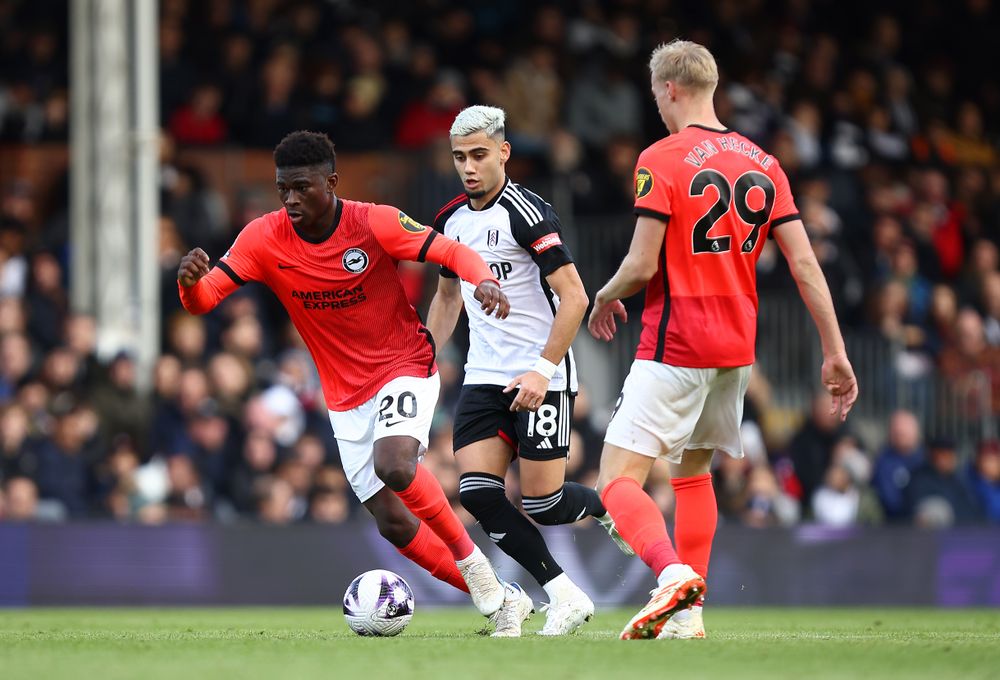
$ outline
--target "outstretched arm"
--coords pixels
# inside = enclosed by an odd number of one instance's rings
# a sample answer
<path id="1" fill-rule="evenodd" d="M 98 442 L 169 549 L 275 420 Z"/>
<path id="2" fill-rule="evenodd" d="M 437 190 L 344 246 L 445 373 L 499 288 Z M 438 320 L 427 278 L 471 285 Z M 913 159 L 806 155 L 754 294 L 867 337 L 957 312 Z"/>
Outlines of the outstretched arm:
<path id="1" fill-rule="evenodd" d="M 209 268 L 209 256 L 200 248 L 195 248 L 182 258 L 178 271 L 178 288 L 182 304 L 187 311 L 193 314 L 202 314 L 212 310 L 226 297 L 240 286 L 232 279 L 232 275 L 224 271 L 222 267 Z"/>
<path id="2" fill-rule="evenodd" d="M 475 299 L 480 302 L 487 315 L 495 313 L 497 318 L 506 318 L 509 313 L 509 302 L 500 289 L 499 283 L 483 259 L 473 250 L 411 219 L 404 213 L 390 206 L 373 204 L 370 214 L 370 225 L 375 236 L 390 255 L 398 260 L 408 260 L 420 262 L 430 261 L 446 267 L 464 280 L 476 286 Z"/>
<path id="3" fill-rule="evenodd" d="M 659 257 L 663 244 L 666 222 L 656 218 L 643 215 L 637 218 L 636 226 L 630 248 L 618 270 L 608 283 L 595 295 L 594 304 L 588 325 L 589 330 L 595 338 L 610 341 L 616 332 L 616 315 L 624 324 L 627 320 L 627 314 L 620 300 L 631 296 L 643 289 L 656 272 L 659 265 Z"/>
<path id="4" fill-rule="evenodd" d="M 821 374 L 824 386 L 833 397 L 832 412 L 839 412 L 841 419 L 845 419 L 857 399 L 859 390 L 854 372 L 847 355 L 845 345 L 838 323 L 830 292 L 824 275 L 816 258 L 801 220 L 794 220 L 782 224 L 773 231 L 776 240 L 786 259 L 801 296 L 813 319 L 820 336 L 824 358 Z"/>
<path id="5" fill-rule="evenodd" d="M 454 330 L 463 306 L 463 300 L 461 294 L 461 285 L 458 279 L 440 275 L 437 290 L 430 304 L 427 321 L 427 326 L 431 334 L 438 352 L 445 346 Z"/>

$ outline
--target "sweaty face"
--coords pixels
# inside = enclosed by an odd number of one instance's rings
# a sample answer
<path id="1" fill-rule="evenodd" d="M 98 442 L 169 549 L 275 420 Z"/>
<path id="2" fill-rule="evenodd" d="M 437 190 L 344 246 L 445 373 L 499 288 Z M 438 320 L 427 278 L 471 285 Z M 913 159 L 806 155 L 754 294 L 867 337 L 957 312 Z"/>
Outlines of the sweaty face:
<path id="1" fill-rule="evenodd" d="M 304 167 L 278 168 L 276 172 L 276 185 L 281 202 L 295 227 L 308 230 L 314 226 L 318 218 L 323 215 L 330 209 L 334 196 L 333 190 L 336 184 L 337 173 L 331 173 L 329 166 L 322 165 Z"/>
<path id="2" fill-rule="evenodd" d="M 499 187 L 504 177 L 503 165 L 509 157 L 510 143 L 487 136 L 485 132 L 481 131 L 470 135 L 451 137 L 452 153 L 456 169 L 462 181 L 465 192 L 470 198 L 477 199 L 493 194 Z"/>

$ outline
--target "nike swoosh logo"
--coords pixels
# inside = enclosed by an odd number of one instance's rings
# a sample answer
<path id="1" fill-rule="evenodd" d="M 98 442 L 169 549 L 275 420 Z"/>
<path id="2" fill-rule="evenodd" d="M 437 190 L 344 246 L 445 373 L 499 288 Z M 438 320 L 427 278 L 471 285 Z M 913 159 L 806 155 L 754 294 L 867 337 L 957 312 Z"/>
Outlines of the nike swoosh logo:
<path id="1" fill-rule="evenodd" d="M 286 265 L 279 263 L 278 265 L 278 269 L 286 269 L 297 268 L 300 266 L 298 265 Z"/>
<path id="2" fill-rule="evenodd" d="M 385 423 L 385 427 L 391 427 L 397 424 L 400 424 L 404 422 L 406 422 L 402 420 L 398 421 L 390 422 Z"/>

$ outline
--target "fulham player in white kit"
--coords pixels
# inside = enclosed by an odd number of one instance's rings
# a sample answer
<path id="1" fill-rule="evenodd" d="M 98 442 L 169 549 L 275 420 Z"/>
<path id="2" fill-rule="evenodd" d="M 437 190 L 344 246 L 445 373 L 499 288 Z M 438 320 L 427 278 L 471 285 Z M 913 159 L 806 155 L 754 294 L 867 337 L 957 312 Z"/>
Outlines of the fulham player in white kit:
<path id="1" fill-rule="evenodd" d="M 570 253 L 562 240 L 558 216 L 548 202 L 506 178 L 505 167 L 511 148 L 504 136 L 504 110 L 476 105 L 460 112 L 450 130 L 453 158 L 466 191 L 439 211 L 433 227 L 479 253 L 499 279 L 513 311 L 501 326 L 477 308 L 470 287 L 444 267 L 426 324 L 440 349 L 451 336 L 464 303 L 469 316 L 470 340 L 464 383 L 455 417 L 453 444 L 461 474 L 459 499 L 498 546 L 531 573 L 549 596 L 543 635 L 570 634 L 593 615 L 594 603 L 563 571 L 548 550 L 539 530 L 507 499 L 504 480 L 511 461 L 519 456 L 524 511 L 540 525 L 571 524 L 589 515 L 601 522 L 627 553 L 632 550 L 620 540 L 596 490 L 565 480 L 574 397 L 577 391 L 576 366 L 570 346 L 588 306 L 588 299 Z M 527 601 L 522 614 L 531 612 Z"/>

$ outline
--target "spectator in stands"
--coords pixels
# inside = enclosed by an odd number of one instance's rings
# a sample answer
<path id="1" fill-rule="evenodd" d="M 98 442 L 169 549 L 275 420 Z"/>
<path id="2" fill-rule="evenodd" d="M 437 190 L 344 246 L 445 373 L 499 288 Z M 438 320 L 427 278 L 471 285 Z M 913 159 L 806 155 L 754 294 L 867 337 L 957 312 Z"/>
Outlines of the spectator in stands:
<path id="1" fill-rule="evenodd" d="M 54 408 L 55 421 L 52 436 L 44 437 L 37 445 L 37 469 L 35 480 L 41 497 L 59 502 L 70 517 L 81 518 L 88 516 L 92 508 L 90 489 L 91 481 L 85 449 L 90 434 L 86 428 L 83 410 L 69 399 L 61 399 Z"/>
<path id="2" fill-rule="evenodd" d="M 0 494 L 3 498 L 3 509 L 0 513 L 0 517 L 9 521 L 30 521 L 36 519 L 38 514 L 38 490 L 34 482 L 29 477 L 17 476 L 9 479 L 4 483 Z"/>
<path id="3" fill-rule="evenodd" d="M 906 492 L 907 503 L 911 509 L 919 508 L 926 500 L 934 498 L 945 501 L 950 509 L 956 524 L 968 524 L 981 519 L 981 511 L 976 498 L 959 471 L 959 457 L 953 441 L 946 439 L 939 439 L 931 442 L 928 448 L 927 461 L 915 470 Z"/>
<path id="4" fill-rule="evenodd" d="M 169 124 L 170 133 L 180 145 L 216 145 L 224 142 L 227 136 L 227 125 L 221 114 L 222 104 L 222 90 L 214 83 L 203 83 L 193 91 L 187 104 L 176 110 L 171 117 Z"/>
<path id="5" fill-rule="evenodd" d="M 831 398 L 825 391 L 817 394 L 813 399 L 810 417 L 793 437 L 788 447 L 789 455 L 793 463 L 795 474 L 801 484 L 803 493 L 802 502 L 806 508 L 811 507 L 813 494 L 821 485 L 832 460 L 834 448 L 846 435 L 846 431 L 838 416 L 831 407 Z"/>
<path id="6" fill-rule="evenodd" d="M 924 457 L 920 425 L 915 415 L 909 411 L 898 410 L 890 417 L 888 441 L 877 456 L 872 480 L 887 520 L 891 522 L 907 521 L 911 518 L 912 506 L 908 501 L 907 490 L 911 482 L 914 470 L 922 464 Z"/>
<path id="7" fill-rule="evenodd" d="M 1000 523 L 1000 443 L 996 440 L 985 440 L 979 445 L 975 458 L 969 468 L 969 476 L 970 484 L 987 520 L 993 523 Z"/>
<path id="8" fill-rule="evenodd" d="M 113 439 L 119 435 L 125 434 L 134 442 L 141 442 L 143 447 L 148 440 L 150 409 L 148 398 L 137 388 L 137 367 L 134 359 L 128 352 L 119 352 L 108 366 L 106 382 L 94 390 L 91 399 L 101 421 L 101 437 L 103 446 L 108 449 Z"/>

